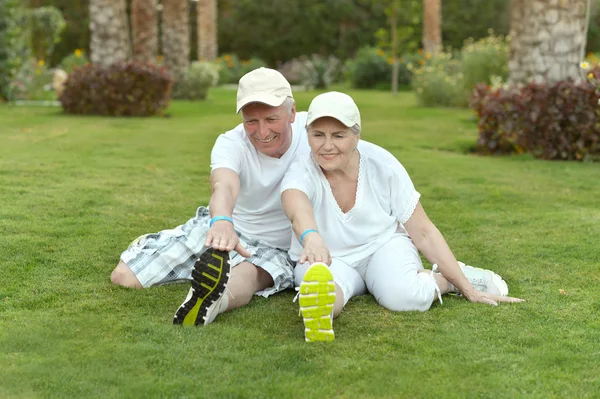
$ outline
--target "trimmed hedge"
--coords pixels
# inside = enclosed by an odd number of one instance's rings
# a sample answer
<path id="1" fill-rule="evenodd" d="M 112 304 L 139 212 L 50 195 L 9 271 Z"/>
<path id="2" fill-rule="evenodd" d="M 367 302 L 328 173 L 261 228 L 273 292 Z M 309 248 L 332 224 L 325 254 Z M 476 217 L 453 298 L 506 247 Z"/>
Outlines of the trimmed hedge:
<path id="1" fill-rule="evenodd" d="M 578 83 L 571 81 L 563 81 L 550 85 L 532 83 L 520 88 L 502 88 L 494 90 L 482 83 L 475 87 L 471 104 L 478 117 L 479 138 L 477 144 L 477 151 L 482 154 L 529 153 L 538 158 L 550 160 L 600 160 L 600 135 L 599 102 L 600 96 L 595 87 L 588 82 Z"/>
<path id="2" fill-rule="evenodd" d="M 171 98 L 173 80 L 164 67 L 159 67 L 154 65 L 131 62 L 122 62 L 104 68 L 93 64 L 75 68 L 65 83 L 64 91 L 59 98 L 65 112 L 72 114 L 87 114 L 117 116 L 149 116 L 161 113 L 166 109 Z"/>

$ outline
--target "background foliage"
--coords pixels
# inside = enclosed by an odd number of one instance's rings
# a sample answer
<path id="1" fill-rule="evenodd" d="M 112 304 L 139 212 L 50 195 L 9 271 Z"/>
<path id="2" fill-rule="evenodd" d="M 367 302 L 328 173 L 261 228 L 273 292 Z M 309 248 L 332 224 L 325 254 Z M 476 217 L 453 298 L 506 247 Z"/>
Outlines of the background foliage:
<path id="1" fill-rule="evenodd" d="M 27 15 L 20 0 L 0 0 L 0 100 L 13 98 L 10 87 L 11 81 L 19 72 L 22 67 L 28 60 L 30 53 L 29 35 L 27 29 L 28 25 L 27 20 Z"/>

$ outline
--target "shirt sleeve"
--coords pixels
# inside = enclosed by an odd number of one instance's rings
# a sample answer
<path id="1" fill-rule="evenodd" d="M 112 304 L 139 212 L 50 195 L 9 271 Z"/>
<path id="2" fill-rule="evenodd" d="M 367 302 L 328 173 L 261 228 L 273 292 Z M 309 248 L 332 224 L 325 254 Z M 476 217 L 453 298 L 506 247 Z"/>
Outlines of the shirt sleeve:
<path id="1" fill-rule="evenodd" d="M 311 178 L 312 174 L 308 168 L 313 165 L 308 165 L 305 160 L 298 159 L 292 163 L 285 174 L 281 184 L 280 191 L 282 193 L 287 190 L 294 189 L 300 190 L 306 194 L 312 203 L 315 188 Z"/>
<path id="2" fill-rule="evenodd" d="M 401 224 L 406 223 L 412 215 L 420 199 L 420 193 L 416 191 L 412 181 L 404 167 L 398 161 L 394 159 L 391 169 L 390 183 L 391 197 L 392 213 Z"/>
<path id="3" fill-rule="evenodd" d="M 242 163 L 244 154 L 243 148 L 243 144 L 232 135 L 225 134 L 221 134 L 217 139 L 211 153 L 211 171 L 220 168 L 227 168 L 231 169 L 239 175 L 243 169 Z"/>

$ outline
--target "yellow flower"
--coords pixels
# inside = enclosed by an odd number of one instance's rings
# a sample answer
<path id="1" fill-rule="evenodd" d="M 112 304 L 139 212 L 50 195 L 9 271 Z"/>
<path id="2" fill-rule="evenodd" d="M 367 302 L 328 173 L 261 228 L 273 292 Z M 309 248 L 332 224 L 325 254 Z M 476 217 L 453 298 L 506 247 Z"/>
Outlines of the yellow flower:
<path id="1" fill-rule="evenodd" d="M 381 49 L 377 49 L 377 55 L 382 56 L 386 55 L 385 54 L 385 52 Z"/>
<path id="2" fill-rule="evenodd" d="M 584 61 L 580 63 L 580 66 L 581 68 L 586 70 L 589 69 L 589 65 L 590 66 L 588 62 Z"/>
<path id="3" fill-rule="evenodd" d="M 38 60 L 38 64 L 41 68 L 42 67 L 45 65 L 45 61 L 41 59 L 42 60 Z"/>
<path id="4" fill-rule="evenodd" d="M 230 60 L 231 62 L 232 57 L 228 54 L 224 56 L 224 60 L 229 62 Z"/>
<path id="5" fill-rule="evenodd" d="M 165 58 L 161 55 L 158 55 L 157 57 L 157 61 L 158 63 L 162 63 L 164 59 Z"/>
<path id="6" fill-rule="evenodd" d="M 418 49 L 417 52 L 419 54 L 423 54 L 423 49 Z"/>
<path id="7" fill-rule="evenodd" d="M 420 65 L 424 65 L 425 63 L 425 61 L 421 59 L 419 59 L 418 62 Z"/>
<path id="8" fill-rule="evenodd" d="M 83 55 L 83 51 L 80 49 L 76 49 L 74 52 L 75 56 L 79 58 Z"/>
<path id="9" fill-rule="evenodd" d="M 589 73 L 588 75 L 588 79 L 593 79 L 594 78 L 594 74 L 593 73 Z"/>
<path id="10" fill-rule="evenodd" d="M 428 52 L 426 52 L 425 55 L 425 59 L 429 60 L 430 58 L 431 60 L 431 54 Z"/>
<path id="11" fill-rule="evenodd" d="M 227 65 L 229 68 L 233 68 L 234 65 L 233 62 L 229 61 L 228 60 Z"/>
<path id="12" fill-rule="evenodd" d="M 392 65 L 393 63 L 393 57 L 388 57 L 387 61 L 388 63 L 388 64 Z"/>

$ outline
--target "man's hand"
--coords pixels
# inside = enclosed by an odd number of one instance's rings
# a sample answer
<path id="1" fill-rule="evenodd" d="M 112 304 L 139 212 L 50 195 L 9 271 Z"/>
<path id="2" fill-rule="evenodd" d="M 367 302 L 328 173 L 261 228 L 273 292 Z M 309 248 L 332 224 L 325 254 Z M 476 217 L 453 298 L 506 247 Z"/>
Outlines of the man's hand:
<path id="1" fill-rule="evenodd" d="M 311 264 L 318 262 L 322 262 L 329 266 L 331 265 L 331 258 L 330 253 L 323 240 L 320 234 L 313 232 L 308 234 L 303 238 L 303 242 L 304 246 L 302 255 L 300 257 L 299 261 L 301 264 L 307 261 Z"/>
<path id="2" fill-rule="evenodd" d="M 245 258 L 249 258 L 252 254 L 242 246 L 231 222 L 224 220 L 218 220 L 213 223 L 207 234 L 204 246 L 213 248 L 222 251 L 235 251 Z"/>

